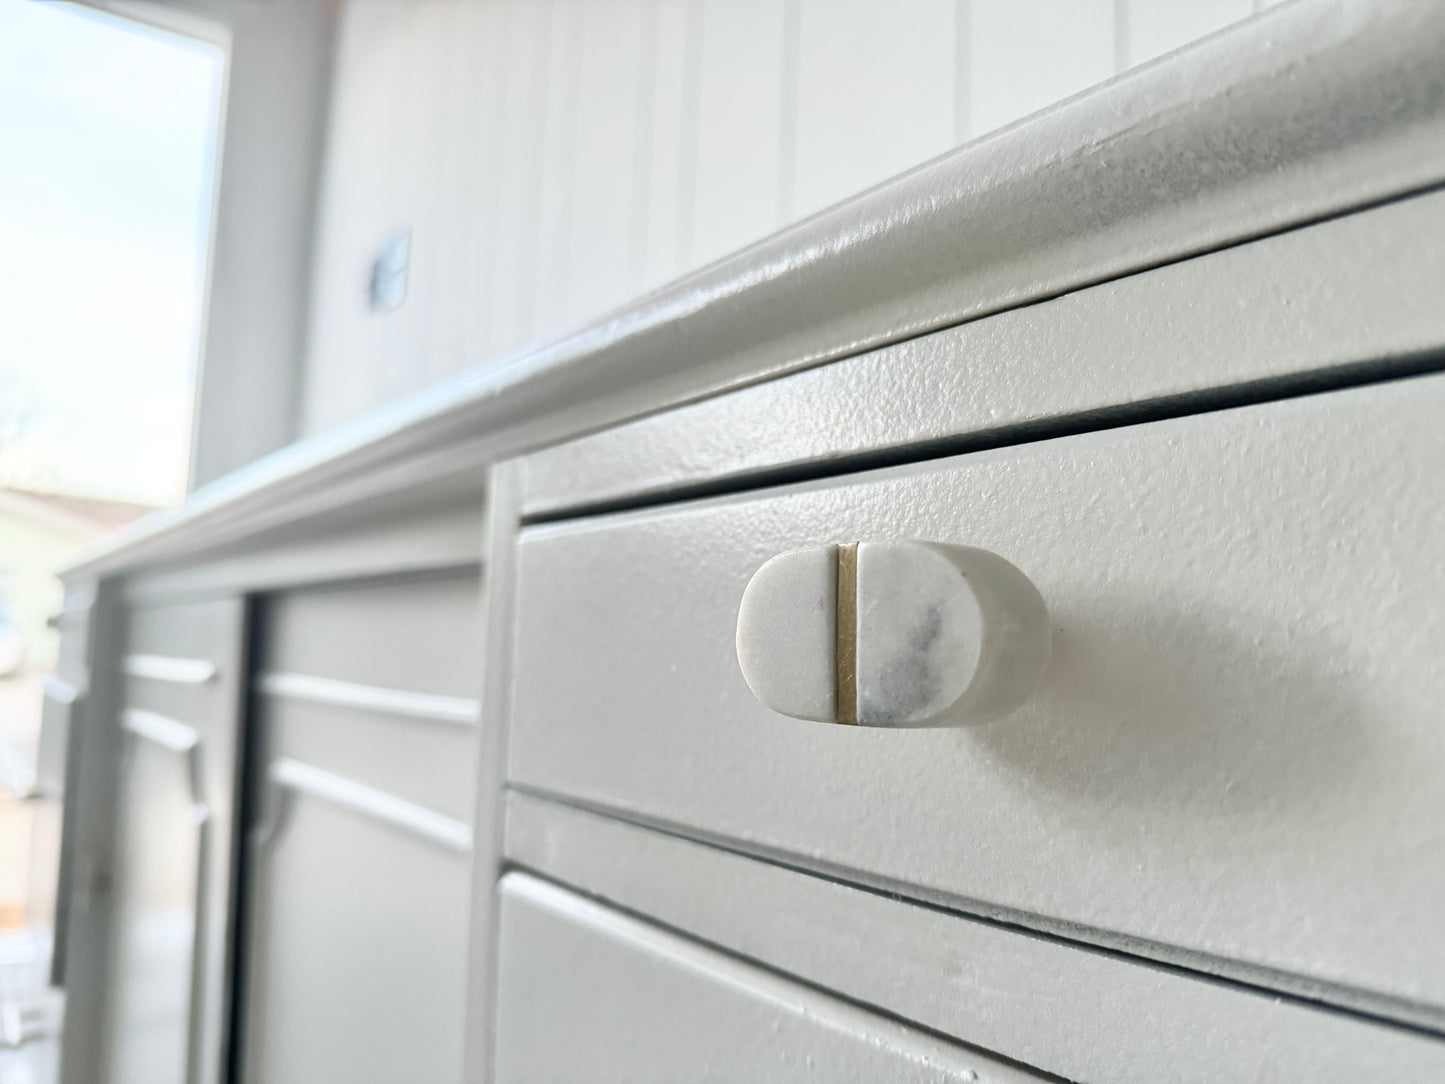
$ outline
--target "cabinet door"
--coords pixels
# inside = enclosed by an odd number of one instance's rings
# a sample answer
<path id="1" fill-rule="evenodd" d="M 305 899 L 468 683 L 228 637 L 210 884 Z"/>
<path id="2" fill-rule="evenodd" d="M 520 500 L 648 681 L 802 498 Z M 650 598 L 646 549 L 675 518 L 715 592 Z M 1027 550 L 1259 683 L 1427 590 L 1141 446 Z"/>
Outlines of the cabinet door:
<path id="1" fill-rule="evenodd" d="M 316 1084 L 327 1080 L 355 1084 L 446 1084 L 460 1080 L 465 1001 L 470 861 L 464 844 L 426 837 L 387 817 L 384 792 L 357 789 L 370 798 L 352 804 L 324 792 L 304 790 L 304 782 L 285 797 L 283 819 L 257 854 L 252 911 L 245 1079 L 260 1084 Z M 322 773 L 334 786 L 343 778 Z"/>
<path id="2" fill-rule="evenodd" d="M 122 766 L 118 859 L 118 925 L 111 1077 L 118 1084 L 149 1082 L 168 1084 L 185 1082 L 191 1029 L 191 998 L 195 983 L 197 918 L 200 907 L 201 871 L 207 860 L 211 833 L 205 805 L 191 783 L 200 744 L 198 731 L 178 722 L 132 709 L 124 717 L 129 730 Z"/>
<path id="3" fill-rule="evenodd" d="M 471 827 L 477 749 L 478 577 L 472 574 L 288 592 L 266 600 L 260 619 L 260 658 L 255 680 L 258 738 L 255 750 L 259 824 L 250 837 L 246 943 L 243 1079 L 261 1084 L 446 1084 L 461 1080 L 469 922 Z"/>
<path id="4" fill-rule="evenodd" d="M 502 879 L 495 1084 L 571 1084 L 772 1081 L 890 1081 L 906 1084 L 983 1081 L 1012 1084 L 1045 1079 L 894 1022 L 596 904 L 526 874 L 512 873 Z"/>
<path id="5" fill-rule="evenodd" d="M 129 653 L 123 658 L 124 704 L 120 717 L 123 739 L 117 810 L 116 933 L 111 977 L 108 1078 L 116 1084 L 160 1084 L 219 1081 L 223 1034 L 227 1019 L 227 942 L 231 894 L 231 857 L 244 608 L 237 599 L 138 610 L 130 620 Z"/>

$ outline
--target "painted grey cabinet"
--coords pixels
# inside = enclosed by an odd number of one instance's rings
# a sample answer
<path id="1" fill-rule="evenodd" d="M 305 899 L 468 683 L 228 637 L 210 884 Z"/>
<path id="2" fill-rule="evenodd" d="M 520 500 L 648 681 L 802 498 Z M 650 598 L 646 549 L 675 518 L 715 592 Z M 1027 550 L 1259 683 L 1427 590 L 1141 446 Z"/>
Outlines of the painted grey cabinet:
<path id="1" fill-rule="evenodd" d="M 136 609 L 130 616 L 127 650 L 121 661 L 125 698 L 119 717 L 121 747 L 117 796 L 111 980 L 106 1079 L 121 1084 L 197 1084 L 222 1080 L 222 1058 L 230 1014 L 229 950 L 244 634 L 242 605 L 237 599 Z"/>
<path id="2" fill-rule="evenodd" d="M 743 1081 L 804 1082 L 885 1080 L 908 1084 L 1018 1084 L 1045 1079 L 976 1052 L 966 1050 L 619 913 L 524 874 L 510 874 L 500 882 L 502 896 L 498 984 L 496 1084 L 670 1084 L 684 1080 L 701 1084 L 732 1084 Z"/>
<path id="3" fill-rule="evenodd" d="M 534 870 L 589 897 L 792 976 L 981 1050 L 995 1051 L 1064 1080 L 1143 1084 L 1215 1084 L 1219 1081 L 1309 1081 L 1313 1084 L 1356 1084 L 1361 1080 L 1433 1081 L 1445 1078 L 1445 1044 L 1427 1031 L 1332 1008 L 1312 999 L 1282 995 L 1278 988 L 1225 981 L 1190 968 L 1153 966 L 1128 951 L 1101 951 L 1075 937 L 1046 935 L 804 871 L 548 799 L 514 793 L 508 798 L 507 859 L 512 869 Z"/>
<path id="4" fill-rule="evenodd" d="M 601 321 L 289 449 L 195 495 L 70 573 L 97 600 L 73 813 L 65 1083 L 211 1084 L 229 1030 L 238 1079 L 258 1084 L 848 1079 L 1165 1082 L 1439 1080 L 1445 1060 L 1445 728 L 1445 567 L 1438 542 L 1445 524 L 1445 261 L 1445 8 L 1361 0 L 1306 0 L 935 161 L 641 299 Z M 738 604 L 760 566 L 790 550 L 908 539 L 984 548 L 1015 564 L 1043 593 L 1053 660 L 1022 708 L 987 725 L 909 731 L 803 722 L 772 712 L 751 694 L 736 661 Z M 846 673 L 848 636 L 817 637 L 824 678 Z M 239 748 L 245 833 L 224 828 Z"/>
<path id="5" fill-rule="evenodd" d="M 295 1084 L 323 1080 L 378 1084 L 459 1081 L 465 1013 L 466 955 L 470 870 L 467 853 L 457 845 L 424 836 L 378 813 L 380 792 L 338 800 L 334 793 L 312 793 L 284 776 L 277 785 L 295 787 L 273 837 L 258 844 L 250 905 L 244 1080 L 268 1084 Z"/>
<path id="6" fill-rule="evenodd" d="M 258 823 L 250 836 L 246 944 L 243 1075 L 258 1084 L 304 1084 L 324 1080 L 385 1084 L 460 1081 L 466 993 L 473 809 L 477 759 L 479 580 L 473 571 L 445 576 L 287 592 L 268 599 L 261 608 L 259 664 L 254 679 L 258 734 L 252 753 Z"/>
<path id="7" fill-rule="evenodd" d="M 1436 191 L 1198 256 L 916 337 L 789 376 L 655 413 L 537 451 L 525 457 L 525 513 L 553 518 L 595 508 L 747 486 L 787 473 L 834 473 L 869 466 L 890 457 L 932 456 L 1030 439 L 1042 432 L 1087 428 L 1251 401 L 1263 391 L 1317 388 L 1347 376 L 1374 375 L 1378 379 L 1431 367 L 1425 359 L 1445 341 L 1445 309 L 1433 302 L 1445 276 L 1445 193 Z"/>

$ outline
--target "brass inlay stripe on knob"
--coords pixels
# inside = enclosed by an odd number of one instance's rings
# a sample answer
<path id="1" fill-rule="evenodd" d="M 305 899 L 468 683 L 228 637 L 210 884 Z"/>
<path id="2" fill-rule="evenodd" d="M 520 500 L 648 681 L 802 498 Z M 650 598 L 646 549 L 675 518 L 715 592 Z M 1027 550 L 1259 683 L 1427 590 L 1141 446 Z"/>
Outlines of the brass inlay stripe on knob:
<path id="1" fill-rule="evenodd" d="M 836 621 L 835 626 L 835 688 L 836 722 L 855 726 L 858 722 L 856 657 L 857 637 L 857 543 L 837 545 Z"/>

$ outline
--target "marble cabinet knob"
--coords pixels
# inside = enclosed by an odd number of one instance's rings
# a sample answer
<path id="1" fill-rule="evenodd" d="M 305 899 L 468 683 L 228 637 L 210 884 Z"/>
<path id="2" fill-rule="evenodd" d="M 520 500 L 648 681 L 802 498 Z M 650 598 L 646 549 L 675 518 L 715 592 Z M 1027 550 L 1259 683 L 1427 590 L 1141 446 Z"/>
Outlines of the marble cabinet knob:
<path id="1" fill-rule="evenodd" d="M 980 549 L 932 542 L 861 542 L 805 549 L 774 556 L 755 573 L 744 592 L 738 616 L 736 647 L 742 674 L 754 694 L 772 710 L 799 719 L 866 726 L 902 728 L 969 725 L 997 719 L 1019 707 L 1038 685 L 1051 653 L 1051 629 L 1044 599 L 1025 575 L 1002 557 Z"/>

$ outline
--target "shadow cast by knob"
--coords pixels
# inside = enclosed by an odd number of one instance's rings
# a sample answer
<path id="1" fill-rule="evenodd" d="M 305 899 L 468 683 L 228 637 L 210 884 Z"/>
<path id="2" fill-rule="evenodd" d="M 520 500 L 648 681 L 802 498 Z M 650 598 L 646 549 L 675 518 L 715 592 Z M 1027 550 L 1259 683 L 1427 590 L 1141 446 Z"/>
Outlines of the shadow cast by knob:
<path id="1" fill-rule="evenodd" d="M 1351 678 L 1352 662 L 1348 648 L 1309 631 L 1265 625 L 1244 615 L 1212 612 L 1202 605 L 1169 610 L 1119 601 L 1054 610 L 1054 655 L 1043 685 L 1028 704 L 1012 716 L 959 736 L 1016 773 L 1080 802 L 1136 805 L 1141 813 L 1174 811 L 1191 817 L 1230 816 L 1266 808 L 1272 815 L 1301 816 L 1321 802 L 1335 803 L 1359 779 L 1372 752 L 1369 731 Z"/>

